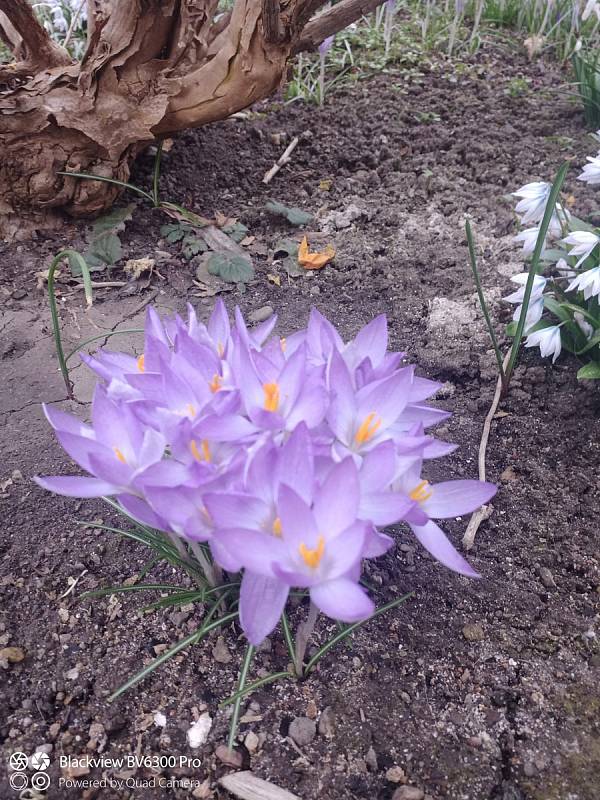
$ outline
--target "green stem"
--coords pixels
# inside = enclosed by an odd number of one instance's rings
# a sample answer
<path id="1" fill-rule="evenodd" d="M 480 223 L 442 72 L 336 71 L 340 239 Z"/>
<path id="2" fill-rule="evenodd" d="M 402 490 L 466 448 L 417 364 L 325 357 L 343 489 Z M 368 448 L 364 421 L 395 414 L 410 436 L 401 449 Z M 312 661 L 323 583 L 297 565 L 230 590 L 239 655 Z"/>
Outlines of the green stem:
<path id="1" fill-rule="evenodd" d="M 538 235 L 528 274 L 521 311 L 519 318 L 509 361 L 507 365 L 502 383 L 502 395 L 506 397 L 509 387 L 511 378 L 519 353 L 535 277 L 537 274 L 541 256 L 543 250 L 548 229 L 555 210 L 556 203 L 570 163 L 564 162 L 557 174 L 550 193 Z"/>
<path id="2" fill-rule="evenodd" d="M 52 261 L 48 271 L 48 279 L 47 277 L 50 312 L 52 320 L 53 334 L 58 361 L 69 399 L 73 399 L 73 387 L 69 377 L 61 338 L 60 323 L 55 294 L 55 273 L 58 266 L 63 259 L 68 257 L 70 250 L 66 249 L 59 252 Z"/>
<path id="3" fill-rule="evenodd" d="M 153 185 L 152 194 L 154 207 L 157 208 L 160 206 L 159 187 L 161 160 L 163 148 L 163 140 L 160 140 L 157 145 L 157 149 L 154 166 L 153 177 Z"/>
<path id="4" fill-rule="evenodd" d="M 238 684 L 238 690 L 236 694 L 236 698 L 230 725 L 228 740 L 228 750 L 233 750 L 237 730 L 242 698 L 244 694 L 244 689 L 248 673 L 255 649 L 253 645 L 249 644 L 245 654 L 240 673 Z"/>
<path id="5" fill-rule="evenodd" d="M 467 219 L 465 226 L 471 265 L 479 301 L 485 320 L 492 343 L 500 374 L 504 381 L 504 375 L 503 360 L 485 298 L 482 288 L 475 252 L 474 243 L 470 223 Z"/>

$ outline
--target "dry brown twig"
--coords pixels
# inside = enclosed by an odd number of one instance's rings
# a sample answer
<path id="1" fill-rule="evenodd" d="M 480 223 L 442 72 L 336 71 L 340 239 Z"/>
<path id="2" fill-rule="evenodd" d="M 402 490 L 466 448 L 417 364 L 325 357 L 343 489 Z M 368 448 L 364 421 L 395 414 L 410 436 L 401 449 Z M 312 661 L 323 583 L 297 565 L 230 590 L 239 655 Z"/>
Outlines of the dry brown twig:
<path id="1" fill-rule="evenodd" d="M 502 376 L 498 375 L 495 393 L 489 410 L 484 422 L 482 436 L 480 442 L 478 460 L 478 466 L 479 480 L 486 481 L 486 459 L 487 447 L 491 428 L 491 424 L 497 410 L 502 394 L 503 383 L 502 382 Z M 473 513 L 467 527 L 463 537 L 462 543 L 465 550 L 470 550 L 474 543 L 476 534 L 482 522 L 489 518 L 493 512 L 493 505 L 490 503 L 483 506 Z M 512 346 L 503 360 L 503 369 L 505 370 L 509 362 L 512 351 Z"/>
<path id="2" fill-rule="evenodd" d="M 290 156 L 297 146 L 299 142 L 299 137 L 294 137 L 279 159 L 264 176 L 262 182 L 264 184 L 269 184 L 272 179 L 280 170 L 284 166 L 291 160 Z"/>

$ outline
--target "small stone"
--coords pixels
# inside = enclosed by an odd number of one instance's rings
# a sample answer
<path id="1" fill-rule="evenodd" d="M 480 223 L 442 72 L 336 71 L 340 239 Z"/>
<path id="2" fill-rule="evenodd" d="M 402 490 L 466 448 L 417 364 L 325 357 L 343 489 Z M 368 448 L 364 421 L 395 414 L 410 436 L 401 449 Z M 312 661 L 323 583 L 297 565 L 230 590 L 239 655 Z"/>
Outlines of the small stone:
<path id="1" fill-rule="evenodd" d="M 507 483 L 512 482 L 518 480 L 518 475 L 512 466 L 508 466 L 500 475 L 500 480 Z"/>
<path id="2" fill-rule="evenodd" d="M 61 729 L 60 723 L 54 723 L 49 727 L 48 732 L 48 734 L 50 739 L 55 740 L 58 736 L 60 732 L 60 727 Z"/>
<path id="3" fill-rule="evenodd" d="M 215 753 L 217 759 L 228 766 L 239 768 L 242 766 L 243 759 L 240 751 L 234 749 L 230 750 L 226 745 L 222 744 L 217 747 Z"/>
<path id="4" fill-rule="evenodd" d="M 25 656 L 25 653 L 23 649 L 18 647 L 7 647 L 0 649 L 0 659 L 9 663 L 18 663 L 24 660 Z"/>
<path id="5" fill-rule="evenodd" d="M 317 718 L 318 713 L 318 709 L 316 704 L 314 700 L 310 700 L 307 705 L 306 714 L 308 718 L 313 720 Z"/>
<path id="6" fill-rule="evenodd" d="M 266 305 L 251 312 L 248 316 L 249 320 L 254 323 L 260 323 L 265 321 L 271 317 L 274 312 L 272 306 Z"/>
<path id="7" fill-rule="evenodd" d="M 315 738 L 317 728 L 315 722 L 307 717 L 296 717 L 289 726 L 289 736 L 300 746 L 306 746 Z"/>
<path id="8" fill-rule="evenodd" d="M 215 645 L 212 651 L 212 655 L 215 661 L 219 663 L 226 664 L 231 662 L 232 656 L 228 649 L 222 636 L 219 636 Z"/>
<path id="9" fill-rule="evenodd" d="M 319 735 L 325 738 L 332 739 L 335 733 L 335 715 L 332 707 L 327 706 L 323 711 L 320 716 L 318 724 L 318 731 Z"/>
<path id="10" fill-rule="evenodd" d="M 385 774 L 386 780 L 392 783 L 404 783 L 406 780 L 406 776 L 404 771 L 401 767 L 397 766 L 393 766 L 387 770 Z"/>
<path id="11" fill-rule="evenodd" d="M 424 792 L 420 788 L 405 785 L 396 789 L 392 797 L 392 800 L 423 800 L 424 796 Z"/>
<path id="12" fill-rule="evenodd" d="M 70 618 L 70 614 L 67 608 L 59 608 L 58 610 L 58 614 L 59 618 L 62 623 L 68 623 Z"/>
<path id="13" fill-rule="evenodd" d="M 167 719 L 165 715 L 161 712 L 156 712 L 153 719 L 155 725 L 162 728 L 166 727 L 167 723 Z"/>
<path id="14" fill-rule="evenodd" d="M 76 680 L 79 676 L 79 671 L 76 667 L 64 673 L 67 680 Z"/>
<path id="15" fill-rule="evenodd" d="M 368 751 L 365 758 L 366 763 L 369 770 L 374 773 L 378 771 L 378 762 L 377 755 L 373 747 L 371 746 Z"/>
<path id="16" fill-rule="evenodd" d="M 469 746 L 475 749 L 477 749 L 481 747 L 482 743 L 482 739 L 478 736 L 471 736 L 466 739 L 468 746 Z"/>
<path id="17" fill-rule="evenodd" d="M 210 788 L 210 780 L 206 779 L 202 784 L 194 789 L 192 793 L 192 797 L 196 800 L 208 800 L 213 796 L 212 792 Z"/>
<path id="18" fill-rule="evenodd" d="M 482 641 L 485 637 L 483 626 L 479 623 L 468 623 L 463 627 L 462 631 L 464 638 L 468 641 L 474 642 L 477 641 Z"/>
<path id="19" fill-rule="evenodd" d="M 552 573 L 549 568 L 545 567 L 540 567 L 538 570 L 538 574 L 542 583 L 544 587 L 549 589 L 556 588 L 556 584 L 553 577 Z"/>
<path id="20" fill-rule="evenodd" d="M 203 713 L 192 725 L 187 731 L 187 740 L 190 748 L 195 749 L 199 747 L 205 743 L 208 737 L 212 724 L 212 719 L 208 713 Z"/>
<path id="21" fill-rule="evenodd" d="M 535 764 L 531 762 L 525 762 L 523 768 L 524 774 L 528 777 L 533 777 L 537 774 L 537 770 Z"/>
<path id="22" fill-rule="evenodd" d="M 44 753 L 48 755 L 52 753 L 54 748 L 52 744 L 48 742 L 44 742 L 36 747 L 35 752 L 38 753 Z"/>
<path id="23" fill-rule="evenodd" d="M 245 737 L 244 742 L 246 748 L 250 753 L 254 752 L 258 749 L 259 743 L 259 738 L 254 732 L 250 731 Z"/>

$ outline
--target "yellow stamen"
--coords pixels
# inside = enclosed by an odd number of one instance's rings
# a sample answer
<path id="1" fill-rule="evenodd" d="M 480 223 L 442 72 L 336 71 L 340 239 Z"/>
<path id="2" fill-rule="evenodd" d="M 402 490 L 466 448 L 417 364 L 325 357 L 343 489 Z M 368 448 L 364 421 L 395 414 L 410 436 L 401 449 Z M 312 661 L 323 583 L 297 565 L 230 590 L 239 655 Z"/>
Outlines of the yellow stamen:
<path id="1" fill-rule="evenodd" d="M 222 384 L 222 379 L 219 374 L 215 374 L 212 379 L 213 380 L 209 383 L 209 387 L 212 393 L 216 393 L 221 388 Z"/>
<path id="2" fill-rule="evenodd" d="M 200 450 L 195 440 L 190 441 L 190 450 L 195 459 L 200 462 L 205 461 L 209 464 L 212 460 L 212 458 L 209 445 L 207 439 L 202 439 L 200 446 Z"/>
<path id="3" fill-rule="evenodd" d="M 191 404 L 187 404 L 186 409 L 189 416 L 194 417 L 195 417 L 197 412 L 195 407 Z"/>
<path id="4" fill-rule="evenodd" d="M 145 357 L 143 353 L 137 360 L 137 367 L 140 372 L 144 372 L 145 370 Z"/>
<path id="5" fill-rule="evenodd" d="M 218 342 L 217 347 L 218 356 L 223 357 L 224 351 L 224 347 L 222 343 L 220 342 Z"/>
<path id="6" fill-rule="evenodd" d="M 119 448 L 117 447 L 113 447 L 114 451 L 117 458 L 121 463 L 125 464 L 127 463 L 125 458 L 123 454 Z"/>
<path id="7" fill-rule="evenodd" d="M 364 444 L 373 438 L 380 426 L 382 421 L 374 412 L 371 412 L 362 422 L 355 435 L 355 440 L 357 444 Z"/>
<path id="8" fill-rule="evenodd" d="M 300 554 L 306 565 L 313 569 L 317 568 L 323 556 L 325 548 L 325 542 L 324 538 L 321 534 L 318 539 L 317 547 L 313 549 L 307 548 L 304 543 L 300 543 L 299 550 Z"/>
<path id="9" fill-rule="evenodd" d="M 272 525 L 272 531 L 273 535 L 279 538 L 282 536 L 282 523 L 280 517 L 276 517 Z"/>
<path id="10" fill-rule="evenodd" d="M 264 409 L 270 412 L 275 412 L 278 410 L 280 398 L 280 391 L 277 383 L 267 383 L 263 384 L 264 400 Z"/>
<path id="11" fill-rule="evenodd" d="M 432 496 L 432 490 L 428 490 L 429 482 L 426 480 L 422 480 L 410 493 L 409 495 L 411 499 L 419 503 L 423 503 Z"/>
<path id="12" fill-rule="evenodd" d="M 282 352 L 285 352 L 287 344 L 286 338 L 281 338 L 280 340 L 280 344 Z"/>

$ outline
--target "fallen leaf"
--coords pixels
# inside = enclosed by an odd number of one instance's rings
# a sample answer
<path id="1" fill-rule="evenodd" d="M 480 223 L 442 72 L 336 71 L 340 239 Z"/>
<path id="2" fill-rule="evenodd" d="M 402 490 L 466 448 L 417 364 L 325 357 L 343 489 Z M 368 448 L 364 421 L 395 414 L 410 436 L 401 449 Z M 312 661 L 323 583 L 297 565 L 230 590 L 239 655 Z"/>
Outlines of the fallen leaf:
<path id="1" fill-rule="evenodd" d="M 305 225 L 309 223 L 313 220 L 313 215 L 297 207 L 287 207 L 277 201 L 268 201 L 265 206 L 266 210 L 274 214 L 285 217 L 292 225 L 299 226 Z"/>
<path id="2" fill-rule="evenodd" d="M 143 274 L 147 272 L 152 273 L 155 264 L 155 260 L 149 257 L 143 257 L 145 258 L 131 259 L 125 263 L 123 268 L 126 274 L 127 274 L 135 279 L 137 279 Z"/>
<path id="3" fill-rule="evenodd" d="M 334 248 L 330 243 L 323 251 L 310 252 L 307 237 L 305 236 L 300 244 L 298 251 L 298 263 L 306 269 L 319 269 L 323 267 L 335 257 L 336 253 Z"/>
<path id="4" fill-rule="evenodd" d="M 267 276 L 268 281 L 278 286 L 281 286 L 281 280 L 280 276 L 277 275 L 272 273 L 268 273 Z"/>
<path id="5" fill-rule="evenodd" d="M 322 179 L 319 183 L 319 190 L 322 191 L 330 191 L 333 181 L 330 179 Z"/>
<path id="6" fill-rule="evenodd" d="M 47 283 L 49 274 L 49 270 L 43 270 L 35 273 L 35 277 L 37 278 L 37 289 L 40 290 L 44 289 L 45 284 Z M 61 274 L 61 270 L 56 270 L 54 273 L 55 282 Z"/>

